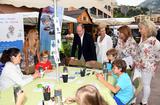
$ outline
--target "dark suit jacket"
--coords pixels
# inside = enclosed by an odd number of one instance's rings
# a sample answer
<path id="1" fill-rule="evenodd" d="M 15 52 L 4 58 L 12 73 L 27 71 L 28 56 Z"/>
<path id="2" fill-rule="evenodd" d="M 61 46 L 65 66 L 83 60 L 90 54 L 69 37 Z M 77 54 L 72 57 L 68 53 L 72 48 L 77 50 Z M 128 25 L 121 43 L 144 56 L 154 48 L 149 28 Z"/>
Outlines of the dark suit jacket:
<path id="1" fill-rule="evenodd" d="M 156 36 L 159 41 L 160 41 L 160 28 L 157 32 L 157 36 Z"/>
<path id="2" fill-rule="evenodd" d="M 78 59 L 80 59 L 82 54 L 83 54 L 83 56 L 85 60 L 85 61 L 96 60 L 97 58 L 96 57 L 96 53 L 95 46 L 92 36 L 86 33 L 84 33 L 83 42 L 82 47 L 81 44 L 81 40 L 79 36 L 80 35 L 75 34 L 73 41 L 72 49 L 71 54 L 72 57 L 75 57 L 75 53 L 78 45 Z"/>

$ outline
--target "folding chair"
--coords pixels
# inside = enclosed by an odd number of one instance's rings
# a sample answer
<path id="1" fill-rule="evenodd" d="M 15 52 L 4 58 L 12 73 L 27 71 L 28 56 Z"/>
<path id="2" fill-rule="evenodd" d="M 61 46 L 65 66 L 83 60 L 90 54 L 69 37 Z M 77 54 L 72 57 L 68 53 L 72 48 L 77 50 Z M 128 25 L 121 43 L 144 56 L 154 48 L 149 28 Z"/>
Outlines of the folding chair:
<path id="1" fill-rule="evenodd" d="M 143 85 L 142 87 L 142 82 L 140 77 L 138 77 L 133 81 L 133 85 L 134 85 L 136 90 L 135 91 L 134 95 L 126 105 L 130 105 L 134 98 L 138 96 L 138 94 L 142 91 Z"/>

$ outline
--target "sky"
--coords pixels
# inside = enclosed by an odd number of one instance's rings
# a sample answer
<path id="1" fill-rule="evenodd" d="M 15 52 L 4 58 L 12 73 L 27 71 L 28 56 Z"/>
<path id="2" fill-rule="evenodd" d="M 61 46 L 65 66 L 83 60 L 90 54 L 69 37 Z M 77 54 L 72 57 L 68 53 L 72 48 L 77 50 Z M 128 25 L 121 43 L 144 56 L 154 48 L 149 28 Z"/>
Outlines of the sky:
<path id="1" fill-rule="evenodd" d="M 118 4 L 118 5 L 122 5 L 120 4 L 125 5 L 136 6 L 140 4 L 142 2 L 146 0 L 116 0 Z"/>

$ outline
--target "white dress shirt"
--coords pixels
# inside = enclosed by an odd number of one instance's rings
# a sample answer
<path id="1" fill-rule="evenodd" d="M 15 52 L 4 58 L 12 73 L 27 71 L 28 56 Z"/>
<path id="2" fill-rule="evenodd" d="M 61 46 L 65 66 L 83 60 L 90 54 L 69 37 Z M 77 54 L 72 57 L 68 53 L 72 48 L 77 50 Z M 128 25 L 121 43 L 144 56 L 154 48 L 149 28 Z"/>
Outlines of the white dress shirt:
<path id="1" fill-rule="evenodd" d="M 84 33 L 80 38 L 81 42 L 81 47 L 83 45 L 83 41 Z"/>
<path id="2" fill-rule="evenodd" d="M 81 43 L 81 48 L 83 46 L 83 42 L 84 34 L 80 37 Z M 83 54 L 83 52 L 80 59 L 81 60 L 85 61 L 83 60 L 85 60 Z"/>
<path id="3" fill-rule="evenodd" d="M 107 59 L 106 53 L 109 49 L 113 48 L 113 42 L 110 36 L 106 34 L 102 41 L 100 41 L 100 37 L 102 36 L 98 36 L 97 41 L 96 51 L 97 55 L 97 61 L 103 63 L 103 62 L 108 60 Z"/>
<path id="4" fill-rule="evenodd" d="M 5 65 L 5 66 L 2 71 L 2 73 L 0 77 L 0 89 L 4 89 L 3 90 L 10 87 L 11 86 L 15 85 L 16 84 L 21 85 L 19 86 L 23 86 L 25 85 L 33 80 L 33 77 L 30 75 L 23 75 L 19 66 L 20 65 L 16 65 L 10 62 L 7 62 Z"/>

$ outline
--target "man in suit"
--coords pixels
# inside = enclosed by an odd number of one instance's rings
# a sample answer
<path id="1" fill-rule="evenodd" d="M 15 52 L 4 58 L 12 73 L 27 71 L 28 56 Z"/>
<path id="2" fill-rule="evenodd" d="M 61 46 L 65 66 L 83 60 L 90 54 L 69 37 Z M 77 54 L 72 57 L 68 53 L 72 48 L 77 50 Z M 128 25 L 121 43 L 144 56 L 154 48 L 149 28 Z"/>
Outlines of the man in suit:
<path id="1" fill-rule="evenodd" d="M 160 41 L 160 29 L 158 29 L 156 38 Z"/>
<path id="2" fill-rule="evenodd" d="M 96 54 L 94 42 L 92 36 L 86 33 L 83 25 L 81 24 L 80 23 L 77 27 L 77 34 L 75 34 L 73 41 L 72 49 L 71 54 L 71 59 L 74 59 L 75 57 L 75 53 L 77 49 L 77 45 L 78 47 L 78 59 L 81 60 L 85 60 L 86 62 L 90 61 L 94 61 L 98 58 L 96 58 Z"/>

